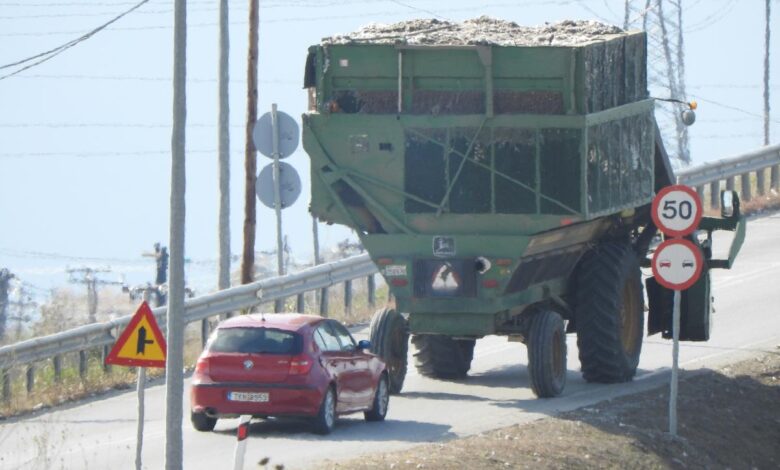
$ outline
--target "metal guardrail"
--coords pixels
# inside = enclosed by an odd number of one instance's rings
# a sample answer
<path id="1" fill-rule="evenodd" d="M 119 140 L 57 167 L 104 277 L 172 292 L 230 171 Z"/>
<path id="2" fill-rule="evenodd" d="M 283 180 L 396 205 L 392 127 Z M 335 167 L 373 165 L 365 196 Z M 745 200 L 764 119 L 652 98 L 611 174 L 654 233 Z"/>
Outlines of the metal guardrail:
<path id="1" fill-rule="evenodd" d="M 366 253 L 339 261 L 323 264 L 292 274 L 235 287 L 185 301 L 184 323 L 187 324 L 223 314 L 256 306 L 260 304 L 351 281 L 358 278 L 372 276 L 378 270 Z M 115 342 L 114 333 L 121 330 L 130 322 L 132 314 L 106 322 L 90 324 L 59 333 L 31 339 L 10 345 L 0 347 L 0 371 L 2 371 L 3 395 L 8 399 L 8 370 L 12 367 L 31 364 L 38 361 L 54 358 L 56 370 L 58 358 L 64 354 L 108 347 Z M 158 307 L 152 310 L 157 319 L 162 320 L 167 312 L 167 307 Z M 28 371 L 28 390 L 32 389 L 30 375 Z"/>
<path id="2" fill-rule="evenodd" d="M 722 180 L 780 164 L 780 144 L 762 148 L 734 157 L 720 160 L 677 172 L 677 178 L 679 183 L 695 187 L 718 180 Z"/>
<path id="3" fill-rule="evenodd" d="M 760 148 L 737 156 L 701 165 L 694 168 L 686 169 L 676 172 L 677 182 L 694 187 L 702 194 L 704 185 L 710 185 L 711 195 L 717 194 L 722 180 L 726 180 L 726 189 L 735 189 L 735 177 L 740 177 L 741 189 L 741 197 L 743 201 L 749 201 L 752 197 L 752 184 L 750 178 L 751 173 L 756 172 L 757 189 L 759 194 L 764 194 L 766 189 L 765 168 L 772 168 L 770 187 L 776 191 L 780 189 L 777 166 L 780 165 L 780 145 L 773 145 Z M 711 198 L 711 206 L 717 209 L 719 201 L 717 196 Z"/>

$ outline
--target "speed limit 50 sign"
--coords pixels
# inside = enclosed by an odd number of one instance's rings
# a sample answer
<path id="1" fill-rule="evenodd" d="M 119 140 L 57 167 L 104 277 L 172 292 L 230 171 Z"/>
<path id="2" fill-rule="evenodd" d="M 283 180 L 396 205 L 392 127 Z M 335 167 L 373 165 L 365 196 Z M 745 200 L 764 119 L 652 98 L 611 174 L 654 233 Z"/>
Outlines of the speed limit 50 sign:
<path id="1" fill-rule="evenodd" d="M 695 231 L 701 220 L 703 211 L 701 201 L 695 190 L 685 185 L 673 185 L 664 188 L 657 194 L 652 203 L 651 216 L 656 226 L 666 235 L 674 237 L 683 237 Z"/>

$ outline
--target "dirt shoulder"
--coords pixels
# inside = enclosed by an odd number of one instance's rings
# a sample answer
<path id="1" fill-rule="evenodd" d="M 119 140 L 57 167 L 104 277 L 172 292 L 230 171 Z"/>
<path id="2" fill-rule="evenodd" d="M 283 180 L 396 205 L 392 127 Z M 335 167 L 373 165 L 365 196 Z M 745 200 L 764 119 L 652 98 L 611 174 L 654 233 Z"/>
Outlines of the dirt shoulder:
<path id="1" fill-rule="evenodd" d="M 362 457 L 350 461 L 326 462 L 322 468 L 354 469 L 489 468 L 718 468 L 749 469 L 780 468 L 780 344 L 774 352 L 716 370 L 681 373 L 678 414 L 680 438 L 672 438 L 668 433 L 668 386 L 609 401 L 528 424 L 504 428 L 467 438 L 441 443 L 424 444 L 405 451 Z"/>

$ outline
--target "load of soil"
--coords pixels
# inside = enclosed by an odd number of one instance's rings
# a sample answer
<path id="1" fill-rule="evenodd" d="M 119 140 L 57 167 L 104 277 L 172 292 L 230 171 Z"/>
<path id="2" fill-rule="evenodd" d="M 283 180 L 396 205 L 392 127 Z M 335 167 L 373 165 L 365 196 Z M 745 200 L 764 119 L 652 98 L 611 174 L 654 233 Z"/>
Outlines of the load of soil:
<path id="1" fill-rule="evenodd" d="M 734 364 L 717 371 L 684 372 L 681 376 L 678 403 L 678 437 L 668 435 L 668 386 L 638 394 L 623 397 L 524 425 L 513 426 L 466 438 L 417 446 L 405 451 L 363 457 L 347 462 L 327 462 L 323 468 L 351 469 L 382 468 L 387 469 L 494 468 L 629 468 L 634 469 L 689 468 L 780 469 L 780 345 L 777 352 Z"/>
<path id="2" fill-rule="evenodd" d="M 600 40 L 607 40 L 626 33 L 621 28 L 591 20 L 568 20 L 541 26 L 521 26 L 514 22 L 483 16 L 461 22 L 452 22 L 433 19 L 419 19 L 404 21 L 388 25 L 380 24 L 370 24 L 352 33 L 324 38 L 322 44 L 353 44 L 357 43 L 386 44 L 402 43 L 412 45 L 487 45 L 510 46 L 576 46 Z"/>

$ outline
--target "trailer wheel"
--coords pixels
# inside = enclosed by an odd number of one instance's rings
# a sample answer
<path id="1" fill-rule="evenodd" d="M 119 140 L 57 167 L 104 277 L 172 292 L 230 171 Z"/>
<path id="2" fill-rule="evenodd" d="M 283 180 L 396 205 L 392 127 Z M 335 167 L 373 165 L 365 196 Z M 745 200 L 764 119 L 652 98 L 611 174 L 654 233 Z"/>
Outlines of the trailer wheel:
<path id="1" fill-rule="evenodd" d="M 583 377 L 587 382 L 613 383 L 629 381 L 635 376 L 641 350 L 644 326 L 644 301 L 638 260 L 629 243 L 606 242 L 587 253 L 578 267 L 575 315 L 579 356 Z"/>
<path id="2" fill-rule="evenodd" d="M 407 370 L 407 364 L 408 342 L 409 336 L 405 319 L 393 309 L 386 308 L 375 312 L 372 318 L 369 330 L 371 346 L 371 351 L 383 359 L 386 364 L 386 368 L 388 375 L 388 387 L 391 394 L 397 394 L 401 392 Z"/>
<path id="3" fill-rule="evenodd" d="M 543 310 L 534 314 L 531 320 L 528 336 L 527 346 L 529 370 L 532 389 L 536 396 L 542 398 L 548 398 L 560 395 L 565 387 L 567 366 L 567 353 L 566 338 L 563 318 L 558 313 L 547 310 Z"/>
<path id="4" fill-rule="evenodd" d="M 412 342 L 416 348 L 414 355 L 416 368 L 420 374 L 430 377 L 445 379 L 453 379 L 465 377 L 471 365 L 476 340 L 456 340 L 448 336 L 440 335 L 421 334 L 412 336 Z"/>

